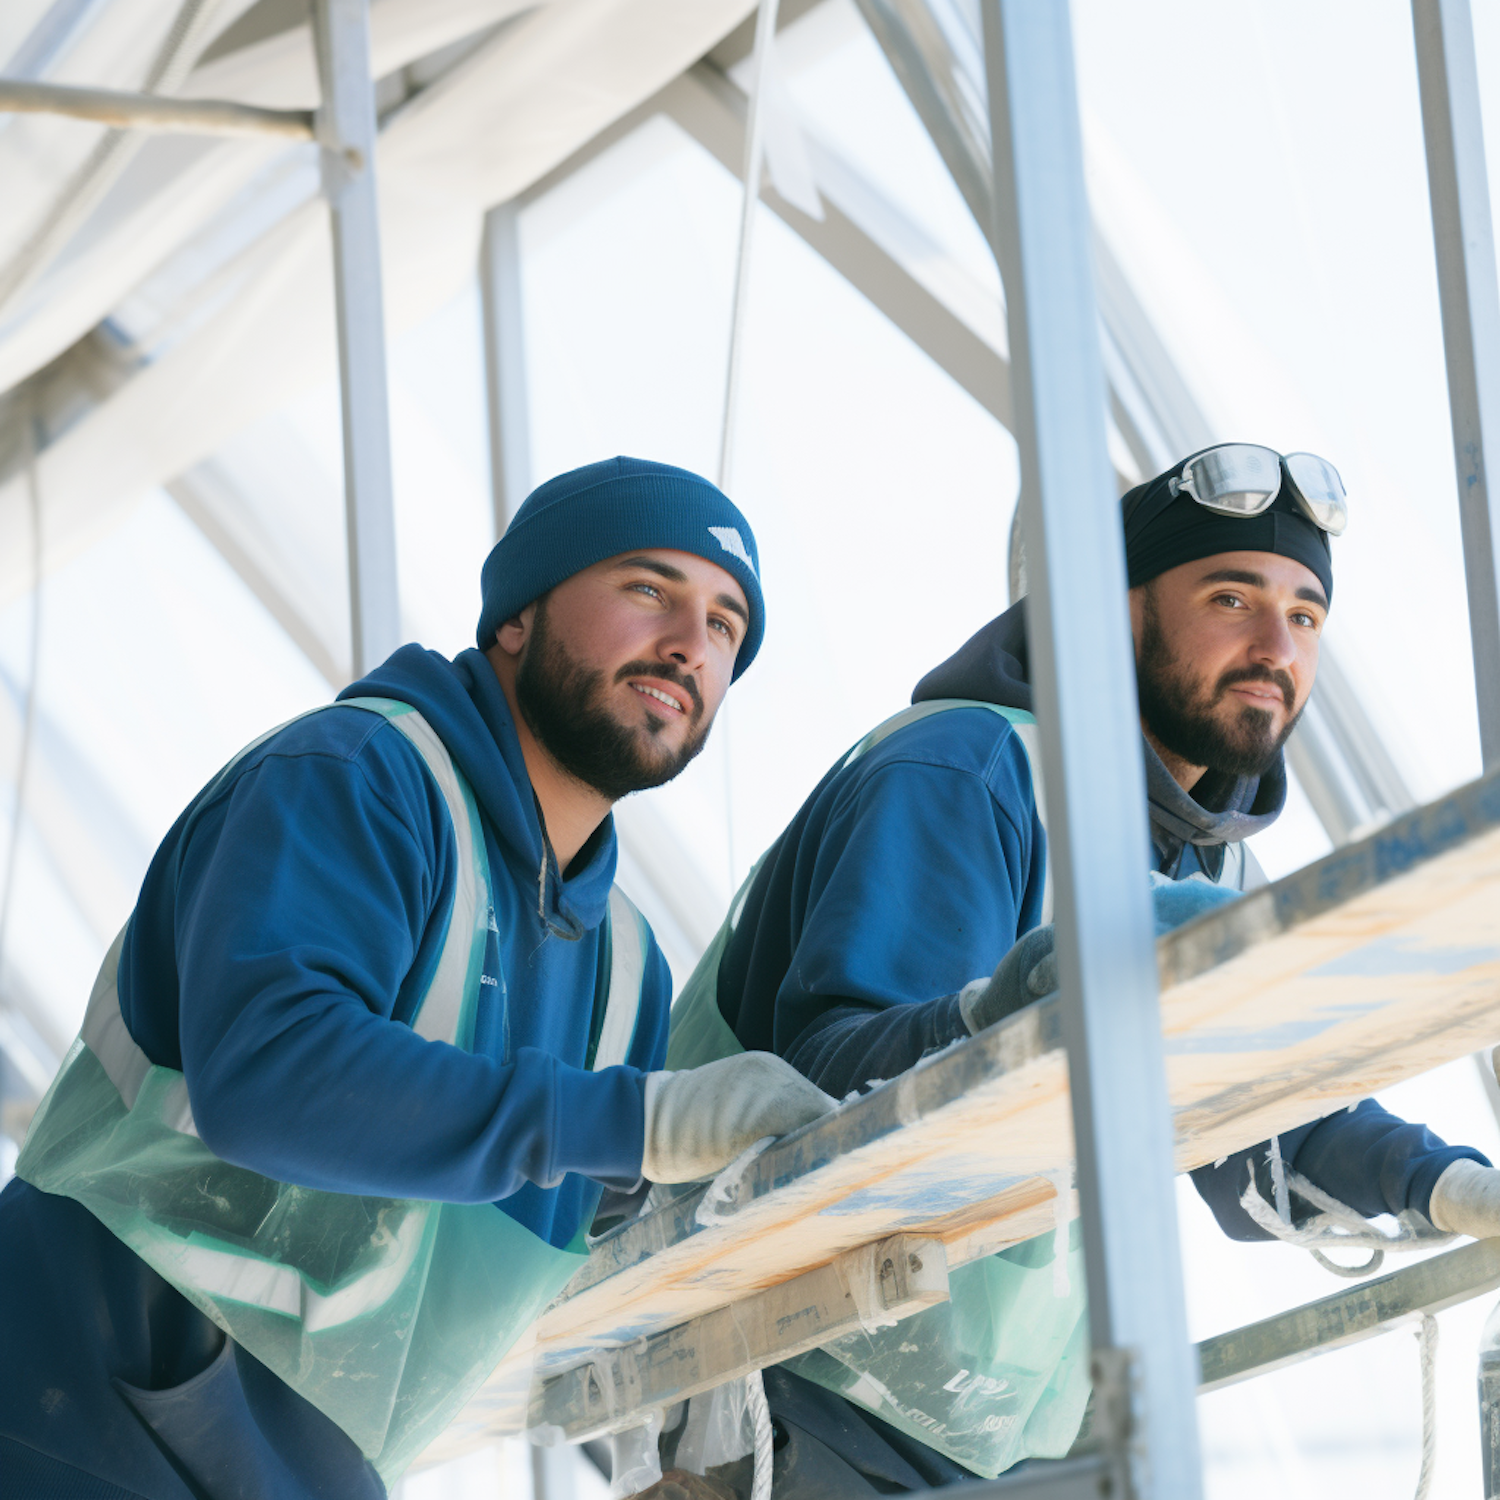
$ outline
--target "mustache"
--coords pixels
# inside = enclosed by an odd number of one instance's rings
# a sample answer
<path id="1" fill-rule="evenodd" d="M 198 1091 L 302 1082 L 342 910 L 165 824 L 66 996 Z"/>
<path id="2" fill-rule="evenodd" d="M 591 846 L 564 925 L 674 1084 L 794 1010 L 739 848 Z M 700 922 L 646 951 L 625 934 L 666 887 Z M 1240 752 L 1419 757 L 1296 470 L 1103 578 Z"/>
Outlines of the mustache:
<path id="1" fill-rule="evenodd" d="M 617 671 L 614 681 L 618 684 L 636 676 L 649 677 L 680 687 L 689 697 L 694 707 L 693 718 L 695 722 L 704 712 L 703 700 L 692 675 L 680 673 L 676 668 L 669 668 L 660 663 L 653 663 L 642 660 L 629 662 Z"/>
<path id="2" fill-rule="evenodd" d="M 1215 701 L 1219 700 L 1234 684 L 1253 681 L 1269 683 L 1279 689 L 1289 714 L 1295 709 L 1295 686 L 1289 674 L 1283 670 L 1274 671 L 1262 666 L 1230 670 L 1222 675 L 1215 687 Z"/>

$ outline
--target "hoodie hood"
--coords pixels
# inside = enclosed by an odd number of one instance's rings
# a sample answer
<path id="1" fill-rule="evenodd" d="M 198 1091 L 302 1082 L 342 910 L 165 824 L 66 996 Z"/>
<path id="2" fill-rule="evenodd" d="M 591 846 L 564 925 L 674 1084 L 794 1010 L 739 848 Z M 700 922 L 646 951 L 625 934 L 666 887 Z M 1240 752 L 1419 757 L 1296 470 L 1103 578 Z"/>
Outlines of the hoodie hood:
<path id="1" fill-rule="evenodd" d="M 1233 776 L 1209 770 L 1189 794 L 1172 777 L 1148 741 L 1142 740 L 1153 841 L 1164 865 L 1173 863 L 1185 844 L 1212 846 L 1241 841 L 1269 827 L 1280 813 L 1286 797 L 1286 776 L 1282 754 L 1260 778 Z M 912 694 L 913 704 L 941 698 L 962 698 L 995 703 L 1005 707 L 1034 711 L 1030 681 L 1025 598 L 970 637 L 960 649 L 921 679 Z"/>
<path id="2" fill-rule="evenodd" d="M 538 917 L 552 934 L 574 941 L 603 921 L 616 868 L 617 845 L 612 815 L 607 816 L 575 859 L 568 879 L 563 881 L 544 829 L 507 700 L 487 657 L 472 647 L 450 660 L 412 643 L 402 647 L 367 676 L 341 691 L 339 699 L 371 695 L 395 699 L 416 708 L 439 736 L 472 791 L 510 878 L 536 892 Z"/>
<path id="3" fill-rule="evenodd" d="M 1034 711 L 1029 674 L 1029 653 L 1027 639 L 1026 604 L 1024 598 L 973 635 L 959 650 L 920 679 L 912 695 L 913 704 L 943 698 L 966 698 L 1030 712 Z"/>

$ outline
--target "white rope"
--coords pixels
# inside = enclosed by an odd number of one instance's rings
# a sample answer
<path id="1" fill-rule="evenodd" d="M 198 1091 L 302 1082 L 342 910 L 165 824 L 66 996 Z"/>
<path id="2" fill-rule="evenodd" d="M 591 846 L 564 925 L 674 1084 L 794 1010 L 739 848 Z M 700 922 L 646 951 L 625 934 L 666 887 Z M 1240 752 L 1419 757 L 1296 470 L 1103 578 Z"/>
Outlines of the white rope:
<path id="1" fill-rule="evenodd" d="M 718 473 L 719 488 L 727 492 L 730 480 L 747 307 L 753 231 L 764 158 L 764 101 L 776 26 L 778 0 L 761 0 L 758 10 L 747 115 L 741 216 Z"/>
<path id="2" fill-rule="evenodd" d="M 1284 1219 L 1259 1193 L 1252 1170 L 1240 1204 L 1258 1226 L 1280 1241 L 1309 1250 L 1324 1267 L 1335 1274 L 1352 1278 L 1367 1275 L 1379 1268 L 1385 1252 L 1425 1249 L 1454 1238 L 1430 1226 L 1422 1217 L 1407 1209 L 1397 1216 L 1398 1231 L 1387 1233 L 1286 1165 L 1274 1147 L 1270 1155 L 1274 1191 L 1279 1200 L 1287 1189 L 1320 1211 L 1299 1229 L 1290 1222 L 1289 1194 L 1287 1215 Z M 1357 1267 L 1341 1266 L 1321 1253 L 1328 1248 L 1372 1250 L 1370 1261 Z"/>
<path id="3" fill-rule="evenodd" d="M 1253 1168 L 1241 1204 L 1253 1220 L 1279 1240 L 1308 1249 L 1323 1267 L 1340 1276 L 1361 1277 L 1379 1268 L 1386 1250 L 1422 1250 L 1454 1236 L 1433 1229 L 1423 1218 L 1407 1210 L 1398 1216 L 1398 1232 L 1386 1235 L 1361 1215 L 1285 1165 L 1278 1137 L 1272 1137 L 1268 1154 L 1277 1209 L 1267 1203 L 1256 1188 Z M 1439 1328 L 1433 1315 L 1424 1313 L 1417 1333 L 1420 1349 L 1422 1416 L 1421 1461 L 1415 1500 L 1428 1500 L 1435 1472 L 1436 1436 L 1436 1358 Z M 1329 1246 L 1372 1249 L 1371 1260 L 1359 1267 L 1344 1267 L 1328 1259 L 1320 1249 Z M 1290 1194 L 1294 1192 L 1321 1212 L 1298 1230 L 1291 1222 Z"/>
<path id="4" fill-rule="evenodd" d="M 745 1377 L 746 1397 L 754 1428 L 754 1474 L 750 1500 L 770 1500 L 774 1455 L 772 1426 L 761 1373 L 757 1369 Z M 1418 1500 L 1423 1500 L 1423 1495 L 1419 1494 Z"/>
<path id="5" fill-rule="evenodd" d="M 1422 1402 L 1422 1439 L 1421 1462 L 1415 1500 L 1428 1500 L 1435 1472 L 1436 1442 L 1436 1358 L 1438 1342 L 1438 1325 L 1435 1317 L 1430 1314 L 1423 1314 L 1418 1336 L 1420 1348 Z"/>
<path id="6" fill-rule="evenodd" d="M 1286 1176 L 1286 1171 L 1278 1134 L 1271 1137 L 1269 1145 L 1270 1163 L 1276 1211 L 1281 1220 L 1288 1225 L 1292 1223 Z"/>
<path id="7" fill-rule="evenodd" d="M 748 302 L 752 242 L 764 157 L 764 109 L 779 0 L 762 0 L 758 8 L 746 124 L 742 201 L 718 468 L 718 487 L 727 494 L 730 484 Z M 737 887 L 737 866 L 735 858 L 730 718 L 721 706 L 716 727 L 723 754 L 728 885 L 731 894 Z"/>

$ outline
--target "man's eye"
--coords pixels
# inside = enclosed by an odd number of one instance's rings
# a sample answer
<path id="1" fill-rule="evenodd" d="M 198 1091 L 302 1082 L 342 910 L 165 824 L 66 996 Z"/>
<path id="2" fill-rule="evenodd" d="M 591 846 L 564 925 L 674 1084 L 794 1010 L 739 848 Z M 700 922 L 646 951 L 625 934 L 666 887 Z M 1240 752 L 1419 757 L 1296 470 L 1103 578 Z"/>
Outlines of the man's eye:
<path id="1" fill-rule="evenodd" d="M 660 591 L 653 585 L 642 581 L 628 586 L 631 590 L 644 593 L 659 600 L 663 597 Z"/>
<path id="2" fill-rule="evenodd" d="M 1319 622 L 1317 617 L 1308 612 L 1297 612 L 1291 617 L 1294 623 L 1315 630 L 1319 628 Z"/>
<path id="3" fill-rule="evenodd" d="M 726 620 L 716 618 L 710 621 L 711 627 L 718 630 L 732 643 L 735 638 L 735 630 Z"/>
<path id="4" fill-rule="evenodd" d="M 1244 601 L 1237 596 L 1230 594 L 1221 594 L 1215 597 L 1214 602 L 1240 609 L 1246 607 Z"/>

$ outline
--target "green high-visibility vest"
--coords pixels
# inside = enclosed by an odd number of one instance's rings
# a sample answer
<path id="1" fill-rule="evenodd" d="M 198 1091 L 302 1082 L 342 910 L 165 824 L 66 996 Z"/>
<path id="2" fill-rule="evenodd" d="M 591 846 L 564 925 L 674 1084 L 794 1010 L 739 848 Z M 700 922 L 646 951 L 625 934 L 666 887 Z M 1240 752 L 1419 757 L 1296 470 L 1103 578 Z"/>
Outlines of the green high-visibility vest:
<path id="1" fill-rule="evenodd" d="M 950 1276 L 950 1299 L 883 1330 L 854 1333 L 787 1362 L 787 1367 L 845 1397 L 980 1475 L 992 1478 L 1027 1457 L 1063 1457 L 1077 1438 L 1090 1394 L 1090 1346 L 1081 1242 L 1076 1219 L 1067 1226 L 960 1267 Z M 667 1067 L 689 1068 L 744 1050 L 719 1009 L 718 984 L 721 962 L 760 867 L 758 861 L 732 903 L 728 916 L 673 1007 Z M 933 714 L 961 708 L 986 708 L 1009 721 L 1028 755 L 1038 813 L 1046 821 L 1036 724 L 1031 713 L 977 701 L 949 699 L 921 703 L 886 720 L 852 750 L 843 765 L 850 765 L 896 731 Z M 1218 883 L 1240 886 L 1244 852 L 1234 845 Z M 1052 885 L 1048 869 L 1041 922 L 1051 921 Z M 1060 1232 L 1068 1239 L 1059 1252 L 1055 1240 Z"/>
<path id="2" fill-rule="evenodd" d="M 567 1249 L 551 1246 L 492 1204 L 457 1204 L 334 1193 L 280 1182 L 220 1160 L 198 1137 L 183 1073 L 151 1063 L 124 1025 L 115 984 L 124 931 L 104 959 L 80 1033 L 35 1117 L 15 1170 L 35 1187 L 77 1200 L 211 1320 L 351 1436 L 388 1485 L 433 1440 L 584 1261 L 583 1229 Z M 452 822 L 458 855 L 454 897 L 441 954 L 410 1025 L 422 1036 L 471 1050 L 486 950 L 494 919 L 483 830 L 472 792 L 432 727 L 409 704 L 363 697 L 338 704 L 381 714 L 412 742 L 440 790 Z M 608 994 L 592 1069 L 624 1062 L 635 1032 L 650 932 L 618 889 L 610 898 Z M 248 747 L 219 774 L 217 785 L 269 734 Z"/>

